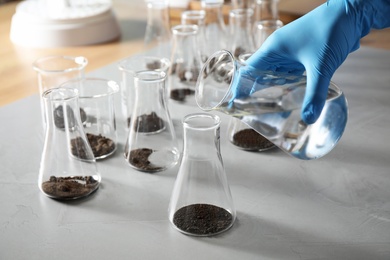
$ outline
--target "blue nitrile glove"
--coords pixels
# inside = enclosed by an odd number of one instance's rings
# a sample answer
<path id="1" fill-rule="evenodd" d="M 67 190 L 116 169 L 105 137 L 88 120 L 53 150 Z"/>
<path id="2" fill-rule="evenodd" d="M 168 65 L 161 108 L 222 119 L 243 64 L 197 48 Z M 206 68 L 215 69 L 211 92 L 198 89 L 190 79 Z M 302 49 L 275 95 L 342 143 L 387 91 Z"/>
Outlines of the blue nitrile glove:
<path id="1" fill-rule="evenodd" d="M 255 53 L 247 60 L 247 64 L 261 70 L 286 72 L 296 74 L 301 74 L 306 70 L 307 80 L 307 88 L 301 113 L 302 119 L 309 124 L 314 123 L 319 117 L 325 102 L 330 81 L 335 71 L 344 61 L 349 53 L 359 48 L 359 39 L 368 34 L 371 28 L 380 29 L 390 26 L 390 0 L 330 0 L 307 14 L 279 29 L 271 35 Z"/>

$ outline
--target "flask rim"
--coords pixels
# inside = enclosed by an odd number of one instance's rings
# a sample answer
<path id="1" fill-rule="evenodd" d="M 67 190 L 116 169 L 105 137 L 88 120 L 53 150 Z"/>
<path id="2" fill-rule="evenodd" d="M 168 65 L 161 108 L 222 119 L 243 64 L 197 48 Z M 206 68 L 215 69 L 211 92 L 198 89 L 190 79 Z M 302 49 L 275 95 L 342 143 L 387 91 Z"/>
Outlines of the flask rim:
<path id="1" fill-rule="evenodd" d="M 221 122 L 221 120 L 219 116 L 214 114 L 208 113 L 192 113 L 187 115 L 182 119 L 182 123 L 185 128 L 190 128 L 198 130 L 208 130 L 213 129 L 219 126 Z"/>
<path id="2" fill-rule="evenodd" d="M 64 73 L 74 71 L 81 71 L 87 66 L 88 62 L 87 58 L 86 58 L 82 56 L 69 56 L 57 55 L 53 55 L 51 56 L 47 56 L 39 58 L 34 61 L 32 65 L 34 70 L 40 73 L 45 74 L 49 74 Z M 54 65 L 47 66 L 47 63 L 51 62 L 56 60 L 61 61 L 67 61 L 67 62 L 71 61 L 75 62 L 73 66 L 62 66 L 64 67 L 59 66 L 56 68 L 52 66 Z"/>

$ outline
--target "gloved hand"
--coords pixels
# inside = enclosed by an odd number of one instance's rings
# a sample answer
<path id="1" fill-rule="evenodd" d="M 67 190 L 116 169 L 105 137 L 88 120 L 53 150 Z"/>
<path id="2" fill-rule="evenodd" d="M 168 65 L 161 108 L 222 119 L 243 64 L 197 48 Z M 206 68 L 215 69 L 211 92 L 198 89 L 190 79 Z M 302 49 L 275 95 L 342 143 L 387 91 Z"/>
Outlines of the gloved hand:
<path id="1" fill-rule="evenodd" d="M 344 61 L 349 53 L 359 48 L 359 40 L 369 32 L 371 28 L 380 29 L 390 26 L 390 0 L 330 0 L 309 13 L 277 30 L 266 40 L 256 53 L 249 58 L 246 63 L 254 68 L 267 71 L 286 72 L 299 75 L 306 71 L 307 79 L 307 87 L 301 114 L 302 119 L 308 124 L 314 123 L 319 117 L 325 102 L 330 81 L 335 71 Z"/>

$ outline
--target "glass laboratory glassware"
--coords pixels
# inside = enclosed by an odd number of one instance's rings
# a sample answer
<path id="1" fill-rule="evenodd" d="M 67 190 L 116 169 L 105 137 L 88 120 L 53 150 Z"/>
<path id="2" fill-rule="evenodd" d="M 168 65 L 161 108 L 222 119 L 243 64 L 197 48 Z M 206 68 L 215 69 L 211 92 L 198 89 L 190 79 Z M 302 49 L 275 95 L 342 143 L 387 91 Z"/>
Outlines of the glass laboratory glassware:
<path id="1" fill-rule="evenodd" d="M 278 5 L 279 1 L 277 0 L 255 0 L 254 11 L 254 21 L 267 20 L 275 20 L 279 19 L 279 14 Z"/>
<path id="2" fill-rule="evenodd" d="M 297 76 L 279 72 L 261 71 L 241 63 L 228 51 L 219 51 L 213 55 L 203 67 L 198 81 L 195 95 L 198 106 L 205 111 L 217 110 L 238 118 L 268 139 L 281 149 L 296 158 L 304 160 L 317 159 L 329 153 L 339 141 L 344 131 L 347 121 L 348 114 L 347 101 L 341 89 L 331 82 L 329 86 L 328 96 L 321 114 L 317 121 L 313 124 L 307 125 L 301 119 L 300 112 L 306 88 L 306 76 Z"/>
<path id="3" fill-rule="evenodd" d="M 33 62 L 33 68 L 37 73 L 38 83 L 40 96 L 41 108 L 41 113 L 44 126 L 45 122 L 44 100 L 42 99 L 42 95 L 46 90 L 57 87 L 62 83 L 72 79 L 76 79 L 83 78 L 85 73 L 85 68 L 88 63 L 87 58 L 80 56 L 48 56 L 39 58 Z"/>
<path id="4" fill-rule="evenodd" d="M 168 91 L 169 91 L 168 97 L 172 100 L 189 105 L 196 105 L 194 100 L 195 86 L 202 64 L 200 51 L 197 44 L 197 39 L 198 25 L 178 25 L 172 28 L 173 36 L 173 46 L 170 60 L 171 64 L 169 71 L 168 81 L 169 85 Z"/>
<path id="5" fill-rule="evenodd" d="M 255 151 L 260 152 L 267 151 L 275 147 L 276 147 L 273 143 L 249 126 L 239 119 L 235 117 L 230 117 L 227 130 L 227 136 L 229 141 L 234 145 L 239 148 L 243 150 L 250 151 Z M 238 61 L 244 64 L 248 58 L 253 54 L 251 53 L 240 54 Z"/>
<path id="6" fill-rule="evenodd" d="M 226 175 L 220 150 L 220 118 L 215 115 L 203 113 L 185 115 L 183 120 L 184 138 L 184 145 L 183 154 L 178 173 L 171 196 L 168 213 L 170 221 L 176 229 L 185 234 L 197 236 L 210 236 L 219 234 L 229 229 L 233 224 L 236 217 L 236 213 Z"/>
<path id="7" fill-rule="evenodd" d="M 254 1 L 256 0 L 232 0 L 231 3 L 232 9 L 245 9 L 249 8 L 253 9 L 254 7 Z"/>
<path id="8" fill-rule="evenodd" d="M 204 10 L 190 10 L 182 12 L 181 19 L 181 24 L 189 24 L 196 25 L 198 26 L 198 30 L 197 37 L 198 45 L 201 55 L 201 59 L 204 63 L 207 59 L 206 50 L 206 46 L 205 25 L 205 20 L 206 14 Z"/>
<path id="9" fill-rule="evenodd" d="M 119 86 L 115 81 L 99 78 L 82 78 L 84 79 L 71 80 L 64 83 L 59 87 L 66 88 L 73 88 L 79 90 L 79 105 L 83 108 L 85 118 L 82 121 L 86 135 L 91 147 L 96 160 L 106 158 L 114 154 L 117 148 L 116 112 L 115 114 L 114 96 L 119 90 Z"/>
<path id="10" fill-rule="evenodd" d="M 41 191 L 49 197 L 61 200 L 68 200 L 81 198 L 89 195 L 98 189 L 101 179 L 92 150 L 86 137 L 79 113 L 78 96 L 78 90 L 66 88 L 53 88 L 44 92 L 42 96 L 45 104 L 46 126 L 44 148 L 42 154 L 40 166 L 38 184 Z M 58 120 L 65 125 L 60 127 L 57 124 Z"/>
<path id="11" fill-rule="evenodd" d="M 125 157 L 130 166 L 137 170 L 151 173 L 165 170 L 176 165 L 180 157 L 180 154 L 172 121 L 166 104 L 165 91 L 166 73 L 159 71 L 142 71 L 135 74 L 135 100 L 133 112 L 131 118 L 128 137 L 125 148 Z"/>
<path id="12" fill-rule="evenodd" d="M 238 58 L 242 54 L 254 51 L 254 46 L 252 32 L 252 23 L 253 9 L 234 9 L 229 12 L 229 21 L 230 35 L 231 47 L 230 49 L 235 57 Z"/>
<path id="13" fill-rule="evenodd" d="M 280 20 L 274 19 L 272 20 L 264 20 L 258 21 L 254 23 L 254 39 L 255 47 L 258 48 L 262 45 L 267 38 L 275 31 L 283 26 L 283 22 Z"/>
<path id="14" fill-rule="evenodd" d="M 170 51 L 170 45 L 171 37 L 169 13 L 169 0 L 145 0 L 147 7 L 147 22 L 144 39 L 144 43 L 145 47 L 149 54 L 153 56 L 164 57 L 169 57 Z"/>
<path id="15" fill-rule="evenodd" d="M 227 30 L 223 16 L 222 9 L 224 1 L 222 0 L 202 0 L 201 2 L 202 10 L 204 10 L 206 14 L 205 21 L 205 37 L 206 41 L 205 52 L 208 57 L 216 51 L 227 48 Z"/>
<path id="16" fill-rule="evenodd" d="M 121 96 L 121 102 L 122 112 L 125 118 L 125 129 L 127 130 L 129 126 L 134 102 L 135 91 L 134 90 L 134 77 L 137 72 L 142 71 L 149 70 L 162 71 L 167 73 L 170 66 L 170 62 L 168 58 L 163 58 L 155 56 L 141 54 L 126 58 L 122 60 L 118 63 L 118 68 L 121 72 L 122 77 L 120 90 Z"/>

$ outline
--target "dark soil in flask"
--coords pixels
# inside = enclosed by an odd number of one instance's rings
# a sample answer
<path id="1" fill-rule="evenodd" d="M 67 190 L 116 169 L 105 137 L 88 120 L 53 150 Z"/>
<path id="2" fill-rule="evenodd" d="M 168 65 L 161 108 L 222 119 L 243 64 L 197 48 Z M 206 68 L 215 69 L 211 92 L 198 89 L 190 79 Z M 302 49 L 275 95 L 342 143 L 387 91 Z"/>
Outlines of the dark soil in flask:
<path id="1" fill-rule="evenodd" d="M 74 199 L 86 196 L 95 190 L 96 190 L 99 184 L 97 180 L 96 180 L 91 176 L 81 176 L 63 177 L 59 177 L 51 176 L 49 180 L 42 183 L 41 187 L 44 193 L 53 198 L 66 200 L 70 199 Z"/>
<path id="2" fill-rule="evenodd" d="M 193 234 L 194 235 L 205 236 L 217 234 L 231 227 L 233 220 L 231 213 L 224 209 L 220 207 L 208 204 L 193 204 L 181 208 L 175 212 L 173 219 L 173 223 L 177 228 L 185 233 Z"/>

